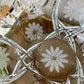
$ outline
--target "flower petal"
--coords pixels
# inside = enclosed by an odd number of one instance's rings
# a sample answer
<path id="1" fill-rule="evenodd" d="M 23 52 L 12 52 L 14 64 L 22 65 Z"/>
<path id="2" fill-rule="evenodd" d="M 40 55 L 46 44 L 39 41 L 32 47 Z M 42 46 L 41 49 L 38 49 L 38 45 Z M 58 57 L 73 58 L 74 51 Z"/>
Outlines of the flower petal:
<path id="1" fill-rule="evenodd" d="M 41 55 L 46 58 L 50 58 L 50 56 L 44 53 L 41 54 Z"/>
<path id="2" fill-rule="evenodd" d="M 64 67 L 64 65 L 59 61 L 58 60 L 58 65 L 62 67 L 63 69 Z"/>
<path id="3" fill-rule="evenodd" d="M 54 54 L 54 49 L 52 45 L 50 48 L 50 50 L 52 55 L 51 56 L 55 55 Z"/>
<path id="4" fill-rule="evenodd" d="M 71 6 L 71 2 L 69 1 L 67 2 L 68 6 Z"/>
<path id="5" fill-rule="evenodd" d="M 7 61 L 9 61 L 9 57 L 8 59 L 9 53 L 6 53 L 6 48 L 4 48 L 0 47 L 0 68 L 2 69 L 7 65 Z"/>
<path id="6" fill-rule="evenodd" d="M 60 56 L 63 52 L 63 50 L 60 50 L 58 54 L 56 55 Z"/>
<path id="7" fill-rule="evenodd" d="M 55 69 L 58 73 L 59 71 L 59 67 L 57 62 L 55 62 Z"/>
<path id="8" fill-rule="evenodd" d="M 54 68 L 55 62 L 53 61 L 52 60 L 50 68 L 50 72 L 52 72 Z"/>
<path id="9" fill-rule="evenodd" d="M 41 26 L 39 25 L 38 23 L 36 26 L 37 28 Z"/>
<path id="10" fill-rule="evenodd" d="M 60 58 L 64 58 L 68 56 L 68 54 L 63 54 L 58 57 Z"/>
<path id="11" fill-rule="evenodd" d="M 45 67 L 49 67 L 50 66 L 52 61 L 51 60 L 49 61 L 45 64 Z"/>
<path id="12" fill-rule="evenodd" d="M 25 28 L 28 32 L 29 28 L 28 27 Z"/>
<path id="13" fill-rule="evenodd" d="M 68 61 L 69 60 L 65 59 L 61 58 L 63 59 L 59 59 L 59 61 L 64 63 L 68 63 Z"/>
<path id="14" fill-rule="evenodd" d="M 34 35 L 30 36 L 30 40 L 34 40 L 34 36 L 32 36 Z"/>
<path id="15" fill-rule="evenodd" d="M 51 56 L 51 52 L 47 49 L 45 50 L 48 55 Z"/>
<path id="16" fill-rule="evenodd" d="M 55 55 L 57 55 L 59 51 L 59 47 L 56 47 L 55 51 Z"/>
<path id="17" fill-rule="evenodd" d="M 30 23 L 28 24 L 29 28 L 32 28 L 32 25 Z"/>
<path id="18" fill-rule="evenodd" d="M 34 21 L 32 26 L 33 26 L 34 29 L 36 26 Z"/>
<path id="19" fill-rule="evenodd" d="M 73 13 L 72 16 L 69 17 L 69 20 L 72 21 L 73 19 Z"/>
<path id="20" fill-rule="evenodd" d="M 64 18 L 67 18 L 71 16 L 72 15 L 68 13 L 67 15 L 67 12 L 65 16 L 64 14 Z"/>
<path id="21" fill-rule="evenodd" d="M 46 58 L 44 58 L 39 61 L 43 62 L 47 62 L 51 60 L 47 58 Z"/>

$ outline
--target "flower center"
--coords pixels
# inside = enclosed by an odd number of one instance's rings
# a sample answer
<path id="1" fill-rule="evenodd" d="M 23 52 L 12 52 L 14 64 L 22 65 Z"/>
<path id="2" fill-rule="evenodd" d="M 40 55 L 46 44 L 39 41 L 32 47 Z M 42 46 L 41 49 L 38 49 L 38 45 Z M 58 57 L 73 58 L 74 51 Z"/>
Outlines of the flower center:
<path id="1" fill-rule="evenodd" d="M 54 56 L 53 55 L 52 60 L 56 60 L 56 57 Z"/>
<path id="2" fill-rule="evenodd" d="M 34 35 L 37 33 L 35 29 L 33 32 Z"/>

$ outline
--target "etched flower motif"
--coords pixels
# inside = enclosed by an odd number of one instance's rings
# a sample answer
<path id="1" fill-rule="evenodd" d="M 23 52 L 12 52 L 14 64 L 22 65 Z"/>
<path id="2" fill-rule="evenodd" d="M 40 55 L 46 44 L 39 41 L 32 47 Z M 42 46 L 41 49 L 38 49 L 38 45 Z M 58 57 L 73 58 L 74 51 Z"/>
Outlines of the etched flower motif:
<path id="1" fill-rule="evenodd" d="M 64 58 L 68 56 L 67 54 L 63 54 L 63 50 L 61 49 L 60 51 L 59 47 L 56 47 L 55 51 L 52 45 L 50 48 L 50 50 L 46 49 L 45 51 L 47 52 L 45 53 L 40 54 L 44 57 L 44 58 L 39 61 L 44 62 L 46 62 L 45 67 L 46 68 L 50 66 L 49 70 L 51 71 L 49 72 L 53 72 L 53 71 L 55 67 L 55 69 L 59 74 L 59 70 L 60 68 L 59 67 L 65 68 L 64 67 L 63 63 L 68 63 L 68 60 Z"/>
<path id="2" fill-rule="evenodd" d="M 37 40 L 38 38 L 38 41 L 41 37 L 43 33 L 43 30 L 42 25 L 41 27 L 39 23 L 35 24 L 35 22 L 31 23 L 33 24 L 30 23 L 28 24 L 29 28 L 27 26 L 25 34 L 27 34 L 27 38 L 29 38 L 31 40 Z"/>
<path id="3" fill-rule="evenodd" d="M 3 71 L 4 67 L 8 66 L 7 65 L 7 61 L 9 61 L 9 57 L 8 59 L 9 53 L 6 53 L 6 48 L 4 48 L 0 47 L 0 69 L 2 69 Z"/>
<path id="4" fill-rule="evenodd" d="M 84 33 L 81 33 L 77 35 L 76 42 L 79 44 L 77 45 L 81 45 L 81 49 L 84 57 Z"/>
<path id="5" fill-rule="evenodd" d="M 81 27 L 82 26 L 84 25 L 84 16 L 83 12 L 80 16 L 79 22 Z M 84 12 L 84 9 L 81 11 Z"/>
<path id="6" fill-rule="evenodd" d="M 84 40 L 81 46 L 82 56 L 84 56 Z"/>
<path id="7" fill-rule="evenodd" d="M 77 39 L 76 39 L 79 45 L 80 44 L 84 42 L 84 33 L 81 33 L 77 35 Z"/>
<path id="8" fill-rule="evenodd" d="M 79 21 L 81 13 L 82 11 L 83 13 L 84 5 L 80 0 L 70 0 L 67 2 L 67 6 L 64 7 L 63 13 L 65 14 L 64 17 L 65 18 L 69 18 L 69 19 L 71 22 L 74 18 L 75 21 Z"/>

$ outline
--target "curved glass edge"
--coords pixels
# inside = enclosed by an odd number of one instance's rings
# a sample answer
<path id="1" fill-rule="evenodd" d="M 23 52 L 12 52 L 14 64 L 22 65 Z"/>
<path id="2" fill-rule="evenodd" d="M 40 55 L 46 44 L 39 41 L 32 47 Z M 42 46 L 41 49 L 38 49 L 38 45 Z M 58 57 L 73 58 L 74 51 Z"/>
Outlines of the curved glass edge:
<path id="1" fill-rule="evenodd" d="M 68 84 L 69 83 L 69 84 L 72 84 L 70 83 L 70 77 L 72 77 L 72 78 L 77 78 L 78 75 L 78 79 L 80 78 L 80 76 L 82 76 L 83 74 L 80 73 L 82 71 L 82 73 L 83 73 L 82 65 L 81 65 L 81 62 L 79 61 L 79 58 L 76 56 L 76 73 L 77 73 L 77 75 L 75 74 L 70 75 L 67 79 L 66 82 L 63 82 L 63 83 L 58 83 L 58 82 L 53 81 L 46 79 L 48 83 L 49 82 L 50 84 Z M 35 67 L 33 66 L 33 61 L 30 62 L 30 64 L 28 65 L 28 67 L 34 73 L 43 78 L 46 78 L 44 77 L 35 69 Z M 36 50 L 42 44 L 42 42 L 38 43 L 34 45 L 30 49 L 27 50 L 33 53 L 35 49 Z M 56 31 L 53 32 L 50 34 L 44 40 L 48 40 L 48 39 L 51 39 L 55 37 L 60 38 L 57 36 Z M 73 45 L 72 48 L 75 51 L 75 48 L 73 46 L 74 46 L 74 44 L 72 44 Z M 80 80 L 78 80 L 80 82 L 82 78 Z M 80 84 L 80 83 L 77 83 Z M 79 69 L 79 68 L 81 68 Z M 27 66 L 27 65 L 26 65 Z M 80 74 L 79 74 L 80 73 Z"/>
<path id="2" fill-rule="evenodd" d="M 12 74 L 9 75 L 9 76 L 2 78 L 0 78 L 0 83 L 8 84 L 14 81 L 20 77 L 25 73 L 26 73 L 27 69 L 28 68 L 24 67 L 20 69 L 21 65 L 21 60 L 18 60 L 18 61 L 15 66 L 13 71 Z M 0 36 L 0 42 L 5 44 L 9 46 L 14 48 L 13 44 L 14 46 L 14 42 L 11 42 L 13 41 L 7 38 L 8 37 Z M 18 72 L 15 71 L 19 70 L 18 71 Z"/>
<path id="3" fill-rule="evenodd" d="M 25 73 L 27 72 L 27 68 L 28 68 L 34 73 L 38 75 L 43 78 L 45 78 L 41 75 L 40 74 L 35 68 L 33 65 L 33 61 L 31 61 L 31 62 L 27 64 L 25 61 L 26 56 L 28 53 L 28 56 L 26 57 L 31 56 L 32 59 L 31 53 L 35 52 L 33 51 L 35 50 L 44 42 L 40 42 L 34 45 L 27 50 L 26 50 L 21 47 L 16 43 L 10 39 L 6 37 L 0 37 L 0 42 L 2 42 L 10 46 L 16 45 L 18 49 L 19 49 L 25 52 L 23 55 L 20 55 L 20 59 L 22 60 L 18 60 L 18 61 L 12 73 L 12 74 L 5 78 L 0 79 L 0 82 L 5 83 L 5 84 L 10 83 L 14 81 L 20 77 Z M 80 78 L 79 83 L 81 79 L 82 80 L 83 79 L 79 77 L 82 76 L 80 77 L 84 77 L 83 75 L 83 71 L 82 66 L 78 58 L 78 56 L 76 61 L 77 61 L 76 65 L 77 63 L 76 68 L 76 73 L 78 74 L 73 74 L 69 77 L 75 78 L 78 78 L 76 77 Z M 47 36 L 44 40 L 46 40 L 50 39 L 54 37 L 58 37 L 59 38 L 56 33 L 56 31 L 53 32 Z M 57 82 L 51 81 L 47 79 L 46 80 L 51 84 L 55 84 L 53 83 L 57 84 Z M 21 63 L 22 61 L 25 65 L 26 66 L 20 69 L 21 65 Z M 68 76 L 65 84 L 68 84 L 66 83 L 70 82 L 70 80 Z M 16 74 L 17 69 L 18 71 Z M 59 83 L 62 84 L 64 83 Z M 17 52 L 19 52 L 18 50 Z"/>
<path id="4" fill-rule="evenodd" d="M 57 34 L 60 38 L 60 31 L 63 32 L 67 33 L 66 34 L 65 38 L 63 39 L 67 39 L 68 38 L 70 45 L 73 46 L 73 47 L 75 50 L 76 53 L 76 47 L 74 37 L 78 35 L 79 34 L 84 31 L 84 27 L 82 26 L 66 26 L 59 20 L 58 15 L 59 8 L 61 0 L 56 0 L 56 2 L 53 8 L 52 19 L 53 22 L 53 26 L 54 32 L 55 30 Z"/>

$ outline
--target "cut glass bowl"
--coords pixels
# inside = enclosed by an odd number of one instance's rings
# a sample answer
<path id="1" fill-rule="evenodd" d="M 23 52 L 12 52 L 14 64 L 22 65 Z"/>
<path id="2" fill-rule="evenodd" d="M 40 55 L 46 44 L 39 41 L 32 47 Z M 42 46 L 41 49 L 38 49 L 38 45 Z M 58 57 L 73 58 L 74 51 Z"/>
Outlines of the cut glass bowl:
<path id="1" fill-rule="evenodd" d="M 74 74 L 69 74 L 65 81 L 60 81 L 62 80 L 56 81 L 48 79 L 45 75 L 42 75 L 39 71 L 34 65 L 34 59 L 33 54 L 38 50 L 40 45 L 42 45 L 44 41 L 52 40 L 52 38 L 56 38 L 63 39 L 61 40 L 68 42 L 71 47 L 71 48 L 76 55 L 77 53 L 77 46 L 75 41 L 75 37 L 79 34 L 84 31 L 83 27 L 84 25 L 84 21 L 82 12 L 84 11 L 84 1 L 82 0 L 78 1 L 80 0 L 52 0 L 52 4 L 50 0 L 43 0 L 39 2 L 39 0 L 31 0 L 33 1 L 25 0 L 13 0 L 8 3 L 8 1 L 6 0 L 0 0 L 0 11 L 2 15 L 0 16 L 1 20 L 0 18 L 1 23 L 0 26 L 2 29 L 5 28 L 8 30 L 9 27 L 9 30 L 12 26 L 11 32 L 14 27 L 17 31 L 17 26 L 19 26 L 19 31 L 22 35 L 25 39 L 26 40 L 30 42 L 35 42 L 29 40 L 35 40 L 36 36 L 35 38 L 31 37 L 30 39 L 31 35 L 27 38 L 27 34 L 31 32 L 26 32 L 24 35 L 24 31 L 21 26 L 24 26 L 26 21 L 20 22 L 21 17 L 24 20 L 29 21 L 29 17 L 33 22 L 38 16 L 45 15 L 39 18 L 41 24 L 46 25 L 48 24 L 47 21 L 47 20 L 53 23 L 53 30 L 49 31 L 41 41 L 38 41 L 29 47 L 25 46 L 27 48 L 25 48 L 22 46 L 26 44 L 25 43 L 22 44 L 21 42 L 25 41 L 21 39 L 18 41 L 21 43 L 20 45 L 14 36 L 15 40 L 11 38 L 13 34 L 16 32 L 11 33 L 11 34 L 9 33 L 7 37 L 1 36 L 0 37 L 0 41 L 1 43 L 0 45 L 1 47 L 7 46 L 5 47 L 9 46 L 7 49 L 11 48 L 10 49 L 9 51 L 13 52 L 14 57 L 16 54 L 15 63 L 15 67 L 13 67 L 8 62 L 8 67 L 5 69 L 8 69 L 9 73 L 9 76 L 1 77 L 0 82 L 0 83 L 5 84 L 10 83 L 21 77 L 23 75 L 28 71 L 30 71 L 37 79 L 40 83 L 49 84 L 68 84 L 72 83 L 71 81 L 71 77 L 73 80 L 73 78 L 77 79 L 77 84 L 83 84 L 83 80 L 84 78 L 82 65 L 79 56 L 75 56 L 76 58 L 76 69 Z M 20 16 L 21 15 L 23 11 L 25 11 L 29 14 L 28 19 Z M 31 23 L 33 24 L 29 24 L 29 27 L 33 26 L 32 25 L 37 27 L 38 25 L 41 30 L 41 34 L 43 31 L 41 26 L 37 24 L 35 26 L 35 23 Z M 45 21 L 46 24 L 43 23 L 42 19 L 43 19 L 46 14 L 48 16 L 50 16 Z M 11 68 L 12 67 L 11 71 L 9 69 L 9 64 Z M 9 9 L 6 10 L 4 9 L 5 7 Z M 36 83 L 36 81 L 35 81 L 30 84 Z M 13 58 L 11 59 L 9 56 L 11 62 Z M 60 70 L 56 68 L 58 72 Z M 18 33 L 17 35 L 17 36 L 19 40 Z M 52 46 L 50 49 L 53 50 Z M 29 31 L 32 31 L 28 29 L 26 29 Z M 2 70 L 7 73 L 7 71 L 5 70 L 6 71 Z M 48 8 L 51 6 L 51 9 Z M 52 16 L 52 21 L 51 18 L 51 14 Z M 52 13 L 52 9 L 53 7 L 53 11 Z M 52 67 L 50 70 L 52 71 Z M 38 1 L 39 3 L 39 4 L 37 3 Z M 1 32 L 0 35 L 2 35 Z M 27 46 L 27 41 L 26 43 Z M 64 56 L 66 57 L 65 54 Z M 61 65 L 63 68 L 62 64 Z M 4 13 L 5 11 L 5 15 Z M 47 28 L 46 30 L 48 30 Z M 36 33 L 35 31 L 34 33 Z M 0 48 L 2 49 L 4 48 Z M 47 64 L 46 66 L 48 66 Z M 24 13 L 23 14 L 24 16 Z M 48 27 L 49 29 L 49 26 Z M 39 39 L 39 36 L 38 37 Z"/>

